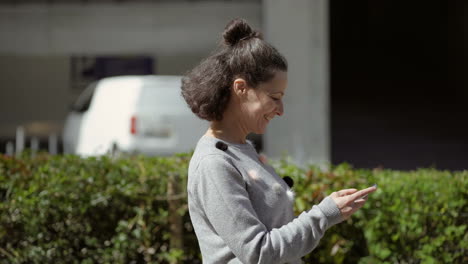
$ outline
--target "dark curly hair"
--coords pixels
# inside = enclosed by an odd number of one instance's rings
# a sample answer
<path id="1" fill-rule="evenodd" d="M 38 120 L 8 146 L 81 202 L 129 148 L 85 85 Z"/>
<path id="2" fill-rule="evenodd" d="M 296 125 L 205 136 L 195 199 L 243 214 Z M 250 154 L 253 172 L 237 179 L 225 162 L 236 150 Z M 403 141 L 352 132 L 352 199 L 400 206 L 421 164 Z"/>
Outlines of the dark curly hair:
<path id="1" fill-rule="evenodd" d="M 197 66 L 186 74 L 182 80 L 182 95 L 190 108 L 197 116 L 208 121 L 221 120 L 231 95 L 231 86 L 235 78 L 241 78 L 245 79 L 248 85 L 255 88 L 260 83 L 271 81 L 277 71 L 287 71 L 287 61 L 276 49 L 264 40 L 259 32 L 253 30 L 244 19 L 234 19 L 228 23 L 223 33 L 223 40 L 218 50 L 204 60 Z"/>

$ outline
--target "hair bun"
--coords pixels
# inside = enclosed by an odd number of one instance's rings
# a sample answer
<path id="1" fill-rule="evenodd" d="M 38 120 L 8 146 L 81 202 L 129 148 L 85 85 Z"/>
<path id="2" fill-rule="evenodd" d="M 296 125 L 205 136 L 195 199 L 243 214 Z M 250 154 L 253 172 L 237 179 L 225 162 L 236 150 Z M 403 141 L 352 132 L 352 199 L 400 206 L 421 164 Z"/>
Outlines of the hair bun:
<path id="1" fill-rule="evenodd" d="M 229 46 L 235 46 L 238 42 L 242 40 L 246 40 L 251 38 L 256 37 L 260 38 L 260 34 L 252 29 L 248 23 L 243 19 L 238 18 L 231 21 L 227 24 L 223 33 L 224 43 Z"/>

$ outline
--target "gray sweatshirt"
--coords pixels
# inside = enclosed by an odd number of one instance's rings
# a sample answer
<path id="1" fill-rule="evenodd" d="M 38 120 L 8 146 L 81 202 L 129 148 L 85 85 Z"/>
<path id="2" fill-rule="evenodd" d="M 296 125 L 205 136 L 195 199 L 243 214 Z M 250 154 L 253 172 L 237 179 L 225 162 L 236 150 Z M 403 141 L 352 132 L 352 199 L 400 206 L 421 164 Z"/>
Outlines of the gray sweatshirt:
<path id="1" fill-rule="evenodd" d="M 199 141 L 189 165 L 188 180 L 188 203 L 190 216 L 199 244 L 204 263 L 301 263 L 301 257 L 311 252 L 329 227 L 342 221 L 342 216 L 337 206 L 331 198 L 327 197 L 319 204 L 295 217 L 293 213 L 293 192 L 283 180 L 277 175 L 272 167 L 261 162 L 253 146 L 249 144 L 234 144 L 204 135 Z"/>

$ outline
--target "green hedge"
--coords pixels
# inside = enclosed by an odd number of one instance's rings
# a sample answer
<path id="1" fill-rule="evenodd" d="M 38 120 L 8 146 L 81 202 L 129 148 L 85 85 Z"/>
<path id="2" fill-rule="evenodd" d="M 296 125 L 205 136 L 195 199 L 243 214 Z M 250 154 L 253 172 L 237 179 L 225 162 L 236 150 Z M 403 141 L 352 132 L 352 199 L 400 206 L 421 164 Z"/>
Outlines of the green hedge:
<path id="1" fill-rule="evenodd" d="M 107 157 L 83 159 L 72 155 L 54 156 L 43 154 L 31 158 L 26 154 L 19 159 L 0 155 L 0 263 L 201 263 L 197 242 L 188 215 L 185 190 L 188 162 L 191 155 L 185 154 L 170 157 L 135 157 L 117 158 Z M 408 172 L 385 170 L 357 170 L 344 163 L 325 171 L 312 166 L 302 170 L 286 160 L 271 163 L 280 175 L 287 175 L 295 179 L 296 213 L 306 210 L 332 191 L 350 187 L 362 188 L 377 183 L 379 187 L 376 193 L 372 194 L 365 206 L 349 220 L 328 230 L 318 247 L 305 258 L 306 263 L 467 263 L 468 236 L 466 230 L 468 219 L 467 196 L 468 171 L 452 172 L 424 169 Z"/>

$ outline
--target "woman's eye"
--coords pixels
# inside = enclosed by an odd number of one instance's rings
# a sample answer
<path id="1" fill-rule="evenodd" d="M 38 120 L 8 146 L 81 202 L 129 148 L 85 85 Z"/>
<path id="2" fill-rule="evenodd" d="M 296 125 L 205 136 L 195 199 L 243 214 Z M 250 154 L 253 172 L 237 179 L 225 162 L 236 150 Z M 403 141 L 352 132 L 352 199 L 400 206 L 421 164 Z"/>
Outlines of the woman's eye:
<path id="1" fill-rule="evenodd" d="M 274 101 L 278 101 L 282 99 L 279 98 L 271 97 Z"/>

